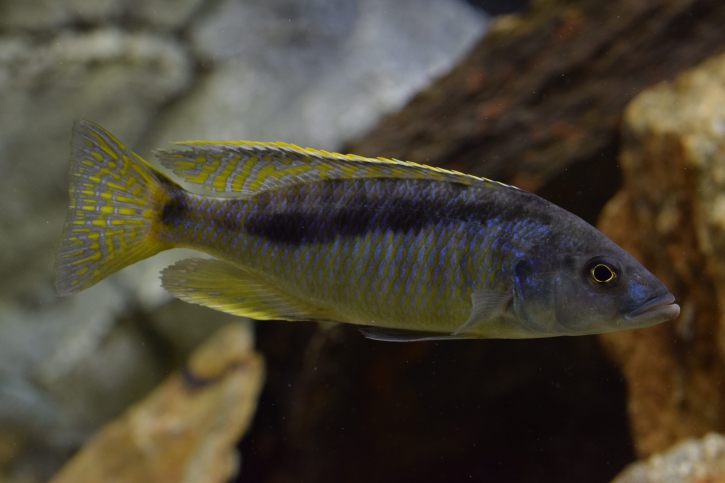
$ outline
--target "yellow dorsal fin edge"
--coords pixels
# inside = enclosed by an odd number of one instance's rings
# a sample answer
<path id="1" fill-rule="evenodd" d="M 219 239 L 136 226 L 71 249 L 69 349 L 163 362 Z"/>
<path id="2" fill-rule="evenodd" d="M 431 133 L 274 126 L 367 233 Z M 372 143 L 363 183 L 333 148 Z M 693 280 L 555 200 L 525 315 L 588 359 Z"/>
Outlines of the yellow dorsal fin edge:
<path id="1" fill-rule="evenodd" d="M 382 158 L 368 158 L 351 154 L 344 154 L 309 148 L 305 148 L 282 142 L 212 141 L 185 141 L 174 144 L 191 149 L 164 149 L 155 151 L 162 163 L 188 182 L 199 184 L 211 191 L 237 193 L 250 193 L 289 184 L 324 179 L 341 179 L 387 177 L 395 177 L 413 179 L 431 179 L 471 184 L 484 182 L 515 188 L 497 181 L 413 162 Z"/>

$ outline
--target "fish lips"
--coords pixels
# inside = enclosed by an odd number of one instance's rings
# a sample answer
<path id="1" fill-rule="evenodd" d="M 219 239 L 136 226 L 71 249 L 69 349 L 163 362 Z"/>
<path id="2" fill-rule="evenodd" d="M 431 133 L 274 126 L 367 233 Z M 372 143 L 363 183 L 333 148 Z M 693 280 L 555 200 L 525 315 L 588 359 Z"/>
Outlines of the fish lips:
<path id="1" fill-rule="evenodd" d="M 638 322 L 645 322 L 649 325 L 673 319 L 679 315 L 680 311 L 679 305 L 674 304 L 675 298 L 670 292 L 665 294 L 651 299 L 636 309 L 628 313 L 625 317 L 626 319 Z"/>

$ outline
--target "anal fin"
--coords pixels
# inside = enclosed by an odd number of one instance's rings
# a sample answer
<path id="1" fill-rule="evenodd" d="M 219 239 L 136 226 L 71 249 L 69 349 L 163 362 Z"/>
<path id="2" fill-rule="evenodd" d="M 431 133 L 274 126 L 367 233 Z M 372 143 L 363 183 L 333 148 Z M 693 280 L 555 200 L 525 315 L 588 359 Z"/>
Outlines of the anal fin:
<path id="1" fill-rule="evenodd" d="M 184 301 L 201 305 L 235 315 L 248 317 L 259 320 L 313 320 L 328 319 L 320 311 L 264 283 L 259 276 L 228 263 L 215 259 L 190 258 L 182 260 L 162 271 L 162 286 L 174 296 Z"/>
<path id="2" fill-rule="evenodd" d="M 359 330 L 366 338 L 379 341 L 394 342 L 407 342 L 426 341 L 449 340 L 474 339 L 472 337 L 457 335 L 450 335 L 431 332 L 415 331 L 374 327 L 362 327 Z"/>

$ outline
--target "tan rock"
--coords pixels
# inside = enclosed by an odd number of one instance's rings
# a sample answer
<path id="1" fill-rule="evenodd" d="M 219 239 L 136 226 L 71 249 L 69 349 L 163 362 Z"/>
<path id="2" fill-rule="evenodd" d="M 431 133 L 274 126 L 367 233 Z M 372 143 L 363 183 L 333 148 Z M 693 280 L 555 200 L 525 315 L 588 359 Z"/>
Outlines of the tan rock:
<path id="1" fill-rule="evenodd" d="M 660 84 L 645 91 L 632 101 L 625 113 L 620 164 L 624 174 L 624 187 L 606 207 L 600 220 L 601 230 L 637 257 L 661 279 L 676 296 L 682 307 L 682 315 L 675 321 L 647 329 L 607 334 L 600 337 L 609 352 L 622 367 L 629 390 L 628 408 L 637 455 L 644 456 L 663 450 L 682 438 L 702 435 L 711 430 L 725 431 L 725 283 L 725 100 L 725 55 L 712 58 L 693 70 L 678 76 L 673 82 Z"/>
<path id="2" fill-rule="evenodd" d="M 255 409 L 263 378 L 263 358 L 253 351 L 250 333 L 247 327 L 237 324 L 230 324 L 217 332 L 191 355 L 185 374 L 177 373 L 168 378 L 162 385 L 96 434 L 79 453 L 64 466 L 50 483 L 116 482 L 195 483 L 224 483 L 237 471 L 238 461 L 234 448 L 236 443 L 248 427 Z"/>
<path id="3" fill-rule="evenodd" d="M 725 483 L 725 437 L 715 433 L 711 433 L 700 440 L 690 439 L 679 444 L 664 453 L 654 455 L 646 461 L 634 463 L 630 465 L 611 482 L 614 483 Z"/>

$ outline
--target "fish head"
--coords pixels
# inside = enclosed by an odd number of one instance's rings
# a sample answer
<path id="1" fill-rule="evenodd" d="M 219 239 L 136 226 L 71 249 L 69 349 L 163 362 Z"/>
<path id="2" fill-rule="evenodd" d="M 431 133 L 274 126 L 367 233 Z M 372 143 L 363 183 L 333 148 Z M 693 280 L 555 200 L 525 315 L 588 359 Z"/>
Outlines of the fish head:
<path id="1" fill-rule="evenodd" d="M 590 250 L 545 256 L 537 256 L 521 260 L 515 267 L 514 309 L 520 321 L 526 328 L 539 336 L 595 334 L 650 326 L 679 316 L 680 307 L 674 303 L 675 298 L 659 280 L 624 250 L 607 240 L 609 246 L 604 249 Z"/>

